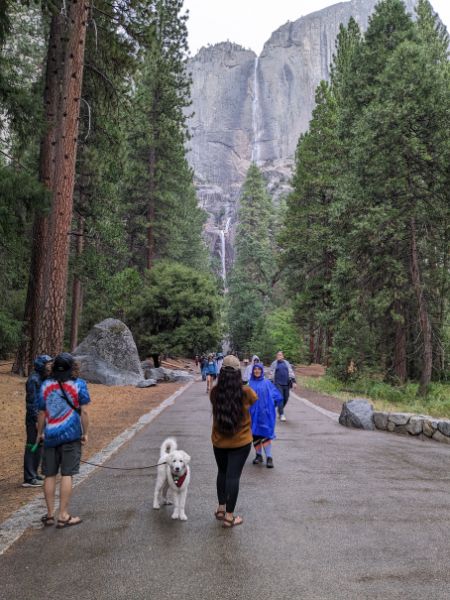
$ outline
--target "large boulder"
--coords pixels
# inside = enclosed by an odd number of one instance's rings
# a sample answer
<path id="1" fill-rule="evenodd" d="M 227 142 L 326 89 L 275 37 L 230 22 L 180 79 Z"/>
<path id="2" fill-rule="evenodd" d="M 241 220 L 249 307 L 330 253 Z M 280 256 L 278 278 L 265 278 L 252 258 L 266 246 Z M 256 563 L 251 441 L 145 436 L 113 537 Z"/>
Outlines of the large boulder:
<path id="1" fill-rule="evenodd" d="M 172 382 L 192 381 L 196 378 L 186 371 L 180 370 L 173 370 L 162 367 L 156 368 L 150 368 L 147 364 L 144 368 L 145 379 L 151 378 L 157 381 Z M 145 363 L 142 363 L 144 367 Z"/>
<path id="2" fill-rule="evenodd" d="M 73 354 L 81 367 L 81 376 L 91 383 L 98 383 L 108 385 L 137 385 L 144 377 L 137 349 L 131 332 L 127 326 L 120 320 L 109 318 L 94 326 L 84 340 L 75 350 Z"/>
<path id="3" fill-rule="evenodd" d="M 339 423 L 344 426 L 353 428 L 369 430 L 374 430 L 373 407 L 367 400 L 361 399 L 355 399 L 344 403 L 342 409 L 339 419 Z"/>

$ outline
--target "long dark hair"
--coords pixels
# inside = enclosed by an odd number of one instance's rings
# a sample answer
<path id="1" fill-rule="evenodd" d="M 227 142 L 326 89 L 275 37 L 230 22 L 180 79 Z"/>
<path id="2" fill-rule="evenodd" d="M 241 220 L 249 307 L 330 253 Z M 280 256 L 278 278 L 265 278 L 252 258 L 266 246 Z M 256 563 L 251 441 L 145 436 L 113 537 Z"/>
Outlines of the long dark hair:
<path id="1" fill-rule="evenodd" d="M 243 399 L 244 395 L 241 371 L 227 367 L 223 367 L 220 371 L 217 384 L 211 391 L 211 399 L 214 423 L 218 431 L 226 435 L 232 435 L 238 431 L 242 422 L 243 416 Z"/>

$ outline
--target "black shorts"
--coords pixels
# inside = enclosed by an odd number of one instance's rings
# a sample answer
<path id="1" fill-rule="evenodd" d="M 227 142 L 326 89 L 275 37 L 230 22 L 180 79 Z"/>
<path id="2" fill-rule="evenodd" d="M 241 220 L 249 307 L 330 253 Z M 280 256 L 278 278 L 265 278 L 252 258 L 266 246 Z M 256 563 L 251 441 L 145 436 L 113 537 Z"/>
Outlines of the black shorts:
<path id="1" fill-rule="evenodd" d="M 79 473 L 81 454 L 81 440 L 77 441 L 69 442 L 56 447 L 44 448 L 43 456 L 42 471 L 45 476 L 56 476 L 60 469 L 62 476 L 72 476 Z"/>

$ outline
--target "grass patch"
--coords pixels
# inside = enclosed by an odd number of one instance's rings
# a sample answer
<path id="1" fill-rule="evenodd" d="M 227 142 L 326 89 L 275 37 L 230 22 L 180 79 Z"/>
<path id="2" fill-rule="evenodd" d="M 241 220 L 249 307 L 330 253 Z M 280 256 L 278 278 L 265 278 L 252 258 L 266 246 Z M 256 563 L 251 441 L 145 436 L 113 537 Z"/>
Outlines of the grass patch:
<path id="1" fill-rule="evenodd" d="M 330 376 L 326 375 L 318 378 L 303 376 L 296 378 L 301 386 L 345 400 L 357 397 L 371 400 L 377 410 L 409 412 L 425 414 L 437 417 L 445 417 L 450 418 L 450 384 L 442 383 L 435 383 L 431 384 L 429 393 L 425 399 L 417 397 L 418 383 L 408 383 L 403 386 L 393 386 L 383 382 L 368 378 L 362 378 L 354 382 L 345 384 Z"/>

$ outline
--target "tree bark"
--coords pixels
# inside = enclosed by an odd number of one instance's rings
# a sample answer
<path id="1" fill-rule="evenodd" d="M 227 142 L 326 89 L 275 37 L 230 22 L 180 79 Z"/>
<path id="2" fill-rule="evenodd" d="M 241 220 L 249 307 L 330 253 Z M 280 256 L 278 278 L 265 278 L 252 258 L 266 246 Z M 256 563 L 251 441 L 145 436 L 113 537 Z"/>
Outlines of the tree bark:
<path id="1" fill-rule="evenodd" d="M 410 262 L 410 268 L 411 278 L 416 297 L 418 309 L 418 317 L 422 338 L 422 367 L 418 395 L 426 395 L 431 380 L 432 370 L 432 330 L 428 310 L 427 302 L 425 297 L 423 291 L 417 246 L 416 225 L 414 217 L 410 219 L 411 239 Z"/>
<path id="2" fill-rule="evenodd" d="M 72 289 L 72 302 L 71 321 L 70 348 L 71 352 L 78 346 L 78 333 L 82 307 L 82 285 L 81 280 L 76 270 L 73 276 Z M 80 216 L 78 220 L 77 237 L 75 245 L 75 256 L 76 268 L 83 252 L 84 246 L 84 219 Z"/>
<path id="3" fill-rule="evenodd" d="M 32 235 L 32 244 L 30 270 L 24 316 L 23 338 L 18 350 L 13 368 L 13 372 L 23 375 L 27 374 L 32 368 L 34 357 L 41 352 L 47 352 L 46 348 L 38 345 L 38 323 L 45 305 L 44 298 L 46 290 L 45 279 L 45 249 L 48 244 L 48 215 L 36 214 L 34 220 Z M 46 128 L 41 142 L 39 162 L 40 180 L 50 191 L 53 187 L 56 138 L 56 125 L 60 90 L 61 72 L 63 61 L 63 31 L 64 19 L 62 13 L 58 12 L 51 19 L 49 35 L 44 96 L 44 109 Z"/>
<path id="4" fill-rule="evenodd" d="M 53 193 L 53 205 L 49 223 L 49 244 L 46 264 L 48 268 L 47 296 L 42 317 L 39 321 L 38 344 L 46 349 L 51 354 L 60 353 L 63 347 L 67 290 L 68 264 L 70 242 L 69 235 L 72 221 L 73 199 L 78 136 L 80 104 L 84 65 L 85 42 L 90 3 L 86 0 L 72 0 L 68 8 L 68 33 L 60 105 L 58 115 L 56 146 L 54 165 L 55 171 Z"/>
<path id="5" fill-rule="evenodd" d="M 309 362 L 311 365 L 314 361 L 315 349 L 315 334 L 313 325 L 310 325 L 309 340 Z"/>

